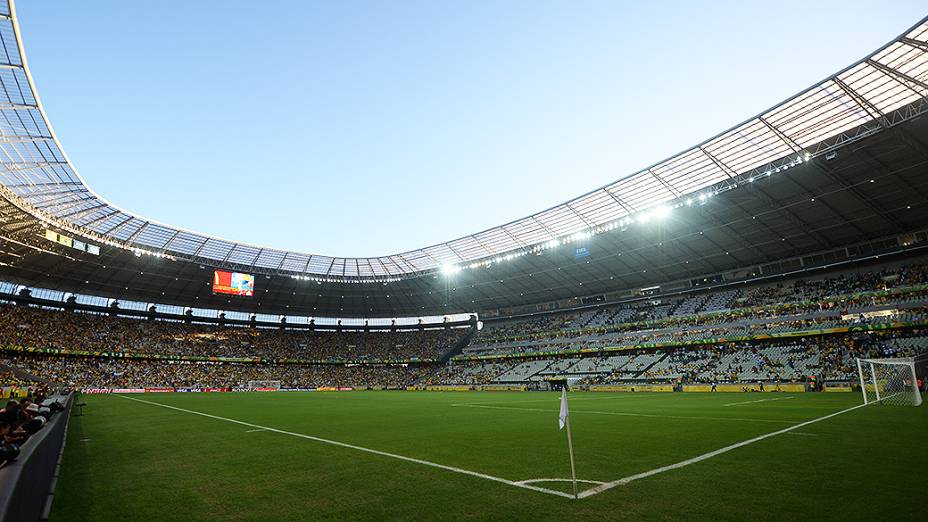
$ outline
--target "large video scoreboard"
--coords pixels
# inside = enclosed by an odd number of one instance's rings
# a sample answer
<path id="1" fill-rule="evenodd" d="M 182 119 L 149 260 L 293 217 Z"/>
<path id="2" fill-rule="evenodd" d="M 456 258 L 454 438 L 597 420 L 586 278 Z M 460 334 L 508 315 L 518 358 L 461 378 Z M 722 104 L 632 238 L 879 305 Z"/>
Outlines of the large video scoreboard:
<path id="1" fill-rule="evenodd" d="M 254 276 L 250 274 L 215 270 L 212 288 L 214 293 L 253 297 L 254 291 Z"/>

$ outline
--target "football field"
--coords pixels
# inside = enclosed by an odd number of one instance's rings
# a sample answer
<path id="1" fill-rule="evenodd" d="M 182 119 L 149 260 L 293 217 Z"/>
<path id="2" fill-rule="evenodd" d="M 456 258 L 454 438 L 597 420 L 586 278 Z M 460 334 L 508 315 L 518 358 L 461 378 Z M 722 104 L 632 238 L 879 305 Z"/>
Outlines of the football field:
<path id="1" fill-rule="evenodd" d="M 354 392 L 318 392 L 85 395 L 85 416 L 72 418 L 50 520 L 383 520 L 483 520 L 800 519 L 924 519 L 924 473 L 928 466 L 928 407 L 865 405 L 858 394 L 773 393 L 691 394 L 572 392 L 569 396 L 580 499 L 573 499 L 565 431 L 558 431 L 559 394 L 550 392 Z"/>

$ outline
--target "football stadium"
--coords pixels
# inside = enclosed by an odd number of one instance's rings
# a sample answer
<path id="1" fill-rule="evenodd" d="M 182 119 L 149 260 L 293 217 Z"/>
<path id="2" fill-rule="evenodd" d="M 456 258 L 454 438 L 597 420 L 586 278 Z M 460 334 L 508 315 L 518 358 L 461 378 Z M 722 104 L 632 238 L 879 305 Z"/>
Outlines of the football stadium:
<path id="1" fill-rule="evenodd" d="M 0 2 L 0 384 L 0 512 L 4 521 L 255 520 L 799 520 L 925 520 L 928 408 L 922 405 L 928 354 L 928 17 L 918 21 L 875 50 L 780 103 L 758 101 L 761 112 L 670 157 L 560 198 L 563 203 L 510 222 L 421 248 L 375 257 L 341 257 L 265 247 L 261 237 L 228 239 L 198 232 L 196 211 L 187 223 L 165 224 L 115 205 L 93 189 L 94 172 L 79 172 L 40 97 L 43 78 L 31 69 L 13 0 Z"/>

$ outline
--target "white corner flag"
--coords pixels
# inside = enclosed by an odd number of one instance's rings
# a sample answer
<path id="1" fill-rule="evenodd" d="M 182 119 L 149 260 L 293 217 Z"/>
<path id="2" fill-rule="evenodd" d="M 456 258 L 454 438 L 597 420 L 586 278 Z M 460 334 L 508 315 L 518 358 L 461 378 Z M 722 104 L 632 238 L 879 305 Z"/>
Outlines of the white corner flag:
<path id="1" fill-rule="evenodd" d="M 563 429 L 567 425 L 569 412 L 568 407 L 566 391 L 566 385 L 562 390 L 562 394 L 560 403 L 559 420 L 559 429 Z"/>
<path id="2" fill-rule="evenodd" d="M 563 429 L 565 426 L 567 427 L 568 445 L 571 469 L 574 499 L 578 498 L 578 494 L 574 458 L 572 443 L 572 435 L 570 426 L 568 405 L 567 398 L 567 388 L 566 383 L 562 389 L 559 414 L 559 429 Z"/>

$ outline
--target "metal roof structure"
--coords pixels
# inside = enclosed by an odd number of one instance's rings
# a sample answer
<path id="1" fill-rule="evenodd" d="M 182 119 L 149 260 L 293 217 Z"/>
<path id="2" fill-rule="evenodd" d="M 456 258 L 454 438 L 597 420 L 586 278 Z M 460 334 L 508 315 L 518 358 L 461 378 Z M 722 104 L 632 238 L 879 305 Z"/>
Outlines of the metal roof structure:
<path id="1" fill-rule="evenodd" d="M 286 315 L 299 324 L 310 317 L 351 320 L 405 318 L 478 312 L 484 317 L 531 313 L 634 298 L 645 288 L 671 294 L 792 274 L 813 275 L 817 270 L 897 259 L 900 263 L 928 253 L 928 117 L 928 18 L 868 57 L 785 102 L 685 152 L 556 207 L 488 231 L 413 252 L 371 259 L 332 258 L 243 245 L 151 222 L 109 204 L 86 186 L 62 151 L 42 109 L 24 60 L 13 10 L 0 1 L 0 211 L 0 280 L 61 296 L 70 294 L 169 311 L 188 306 L 205 314 Z M 257 273 L 254 297 L 243 298 L 213 293 L 211 284 L 214 267 Z"/>
<path id="2" fill-rule="evenodd" d="M 823 270 L 891 260 L 908 263 L 916 256 L 928 254 L 928 117 L 916 118 L 785 170 L 677 209 L 664 218 L 629 224 L 561 246 L 452 274 L 431 273 L 385 282 L 310 281 L 285 275 L 257 276 L 253 298 L 212 293 L 213 266 L 185 260 L 135 254 L 132 250 L 104 245 L 94 254 L 60 238 L 63 231 L 42 222 L 7 198 L 0 196 L 0 281 L 63 293 L 153 304 L 161 311 L 191 306 L 215 317 L 218 311 L 289 315 L 288 323 L 307 322 L 308 318 L 396 318 L 478 312 L 481 317 L 531 313 L 632 298 L 659 287 L 659 293 L 695 292 L 715 284 L 737 284 L 763 277 L 811 277 Z"/>
<path id="3" fill-rule="evenodd" d="M 512 222 L 447 242 L 399 254 L 366 258 L 344 258 L 287 251 L 226 240 L 153 221 L 119 208 L 94 192 L 79 174 L 61 146 L 44 111 L 27 64 L 12 0 L 0 4 L 0 191 L 17 205 L 42 221 L 108 245 L 151 254 L 263 274 L 284 275 L 337 282 L 369 282 L 394 281 L 449 266 L 471 268 L 538 251 L 580 234 L 597 233 L 617 228 L 645 212 L 666 205 L 678 206 L 701 195 L 717 193 L 815 158 L 915 118 L 928 110 L 928 18 L 864 59 L 749 120 L 672 157 L 554 207 Z"/>

